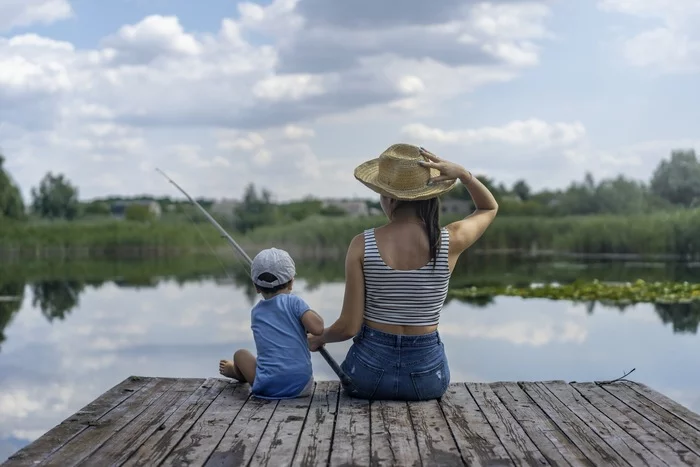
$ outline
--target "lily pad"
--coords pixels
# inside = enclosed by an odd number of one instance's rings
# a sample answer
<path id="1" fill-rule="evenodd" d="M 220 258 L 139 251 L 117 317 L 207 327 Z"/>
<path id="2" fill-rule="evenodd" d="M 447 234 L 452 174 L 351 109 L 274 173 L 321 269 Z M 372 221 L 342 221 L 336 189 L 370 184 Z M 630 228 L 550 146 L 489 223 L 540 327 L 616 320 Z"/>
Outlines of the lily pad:
<path id="1" fill-rule="evenodd" d="M 473 298 L 500 296 L 516 296 L 524 298 L 543 298 L 557 300 L 590 301 L 596 301 L 625 304 L 646 303 L 685 303 L 700 300 L 700 284 L 684 282 L 646 282 L 640 279 L 634 282 L 620 283 L 606 283 L 595 280 L 591 282 L 576 282 L 568 284 L 548 284 L 526 287 L 499 286 L 471 287 L 450 290 L 449 295 L 454 298 L 475 299 Z"/>

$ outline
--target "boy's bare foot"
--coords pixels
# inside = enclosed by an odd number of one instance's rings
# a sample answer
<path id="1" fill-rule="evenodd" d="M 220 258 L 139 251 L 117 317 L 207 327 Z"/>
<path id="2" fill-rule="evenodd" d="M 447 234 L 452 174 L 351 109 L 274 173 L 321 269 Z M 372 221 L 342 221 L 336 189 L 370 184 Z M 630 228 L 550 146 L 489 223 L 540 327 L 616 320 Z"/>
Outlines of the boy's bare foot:
<path id="1" fill-rule="evenodd" d="M 231 378 L 235 379 L 240 380 L 240 376 L 234 365 L 233 361 L 229 360 L 220 360 L 219 370 L 221 375 Z"/>

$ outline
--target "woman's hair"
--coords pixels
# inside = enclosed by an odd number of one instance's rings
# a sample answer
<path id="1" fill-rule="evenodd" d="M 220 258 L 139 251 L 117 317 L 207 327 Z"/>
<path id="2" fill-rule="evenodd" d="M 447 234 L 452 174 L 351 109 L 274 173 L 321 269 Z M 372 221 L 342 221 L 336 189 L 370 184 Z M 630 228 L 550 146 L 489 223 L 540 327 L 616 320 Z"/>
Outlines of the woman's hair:
<path id="1" fill-rule="evenodd" d="M 425 225 L 430 247 L 430 258 L 433 262 L 433 270 L 435 267 L 440 247 L 440 202 L 438 197 L 428 199 L 411 201 L 397 200 L 393 210 L 405 207 L 409 207 L 414 209 L 419 218 L 423 221 Z"/>

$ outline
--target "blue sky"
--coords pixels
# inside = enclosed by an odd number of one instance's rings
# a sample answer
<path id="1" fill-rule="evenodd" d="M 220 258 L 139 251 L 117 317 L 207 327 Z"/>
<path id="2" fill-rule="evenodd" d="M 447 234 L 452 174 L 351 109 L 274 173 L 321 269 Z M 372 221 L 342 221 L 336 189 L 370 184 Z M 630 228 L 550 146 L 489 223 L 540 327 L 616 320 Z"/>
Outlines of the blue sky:
<path id="1" fill-rule="evenodd" d="M 491 2 L 447 0 L 426 10 L 426 2 L 408 0 L 398 10 L 387 1 L 332 2 L 317 0 L 277 0 L 261 3 L 211 0 L 197 4 L 180 0 L 27 0 L 0 3 L 0 144 L 9 169 L 26 196 L 48 170 L 63 173 L 79 187 L 82 198 L 121 194 L 176 194 L 153 169 L 160 166 L 196 196 L 238 198 L 247 182 L 267 187 L 281 200 L 313 195 L 322 197 L 375 196 L 353 179 L 352 168 L 396 142 L 413 142 L 508 185 L 523 177 L 536 188 L 565 186 L 589 170 L 596 178 L 623 175 L 648 181 L 655 166 L 675 148 L 699 147 L 700 98 L 694 90 L 700 66 L 700 0 L 621 0 L 539 1 L 495 0 Z"/>

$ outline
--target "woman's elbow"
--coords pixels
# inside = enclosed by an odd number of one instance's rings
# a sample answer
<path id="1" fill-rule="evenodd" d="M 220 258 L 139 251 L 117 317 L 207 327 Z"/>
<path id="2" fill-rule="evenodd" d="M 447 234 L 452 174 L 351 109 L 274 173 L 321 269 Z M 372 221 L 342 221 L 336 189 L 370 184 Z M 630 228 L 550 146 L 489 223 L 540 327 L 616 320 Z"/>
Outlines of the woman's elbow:
<path id="1" fill-rule="evenodd" d="M 356 336 L 360 331 L 362 324 L 361 322 L 359 323 L 348 323 L 341 331 L 341 335 L 344 340 L 348 340 Z"/>

